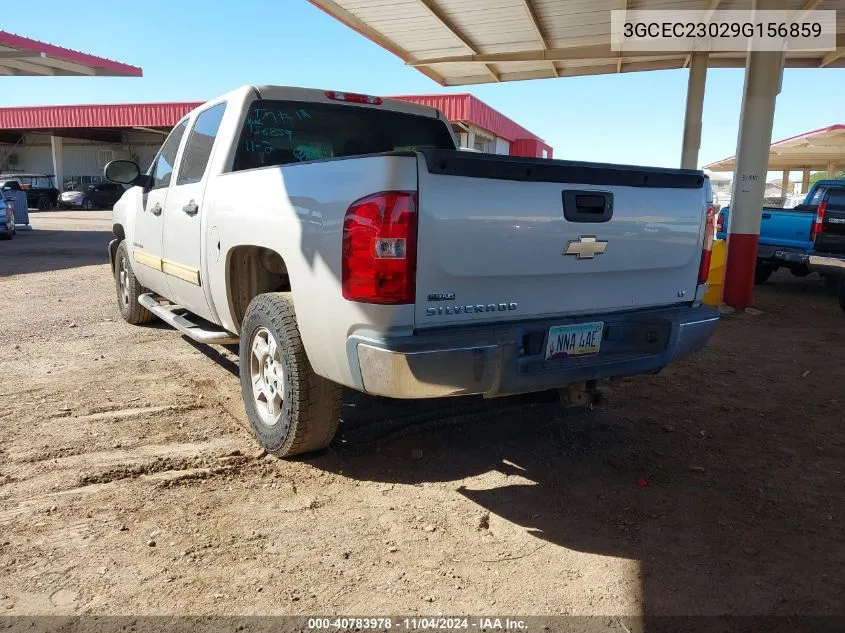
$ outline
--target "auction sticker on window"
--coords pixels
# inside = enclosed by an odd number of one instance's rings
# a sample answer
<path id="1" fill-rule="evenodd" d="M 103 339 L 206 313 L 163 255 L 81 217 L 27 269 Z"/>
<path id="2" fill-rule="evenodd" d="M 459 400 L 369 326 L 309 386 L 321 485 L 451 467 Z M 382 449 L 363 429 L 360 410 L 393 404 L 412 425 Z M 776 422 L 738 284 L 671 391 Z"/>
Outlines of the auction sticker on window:
<path id="1" fill-rule="evenodd" d="M 554 360 L 576 356 L 597 354 L 600 350 L 604 322 L 590 322 L 577 324 L 550 327 L 545 358 L 547 360 Z"/>

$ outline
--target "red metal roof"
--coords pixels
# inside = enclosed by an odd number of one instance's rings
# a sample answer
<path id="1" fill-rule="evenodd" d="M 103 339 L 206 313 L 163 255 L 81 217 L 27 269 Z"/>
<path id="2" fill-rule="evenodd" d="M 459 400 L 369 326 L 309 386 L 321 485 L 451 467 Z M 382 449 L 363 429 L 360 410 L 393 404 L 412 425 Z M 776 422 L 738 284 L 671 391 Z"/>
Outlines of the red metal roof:
<path id="1" fill-rule="evenodd" d="M 0 30 L 0 50 L 3 54 L 0 58 L 0 75 L 84 75 L 141 77 L 143 73 L 141 68 L 108 59 L 42 42 Z"/>
<path id="2" fill-rule="evenodd" d="M 201 104 L 201 102 L 170 102 L 162 103 L 85 105 L 35 106 L 0 108 L 0 130 L 20 130 L 94 128 L 172 127 L 187 113 Z M 403 100 L 440 109 L 450 121 L 471 123 L 511 142 L 519 140 L 532 140 L 539 146 L 552 150 L 542 139 L 470 94 L 450 95 L 410 95 L 394 97 Z"/>
<path id="3" fill-rule="evenodd" d="M 172 127 L 187 113 L 202 103 L 200 102 L 173 102 L 163 103 L 84 105 L 40 106 L 12 107 L 0 108 L 0 129 L 29 130 L 63 128 Z"/>
<path id="4" fill-rule="evenodd" d="M 407 95 L 393 97 L 395 98 L 436 108 L 442 111 L 450 121 L 462 121 L 471 123 L 492 132 L 497 136 L 510 141 L 514 141 L 518 139 L 534 139 L 542 142 L 542 139 L 474 96 L 466 93 L 461 94 Z"/>

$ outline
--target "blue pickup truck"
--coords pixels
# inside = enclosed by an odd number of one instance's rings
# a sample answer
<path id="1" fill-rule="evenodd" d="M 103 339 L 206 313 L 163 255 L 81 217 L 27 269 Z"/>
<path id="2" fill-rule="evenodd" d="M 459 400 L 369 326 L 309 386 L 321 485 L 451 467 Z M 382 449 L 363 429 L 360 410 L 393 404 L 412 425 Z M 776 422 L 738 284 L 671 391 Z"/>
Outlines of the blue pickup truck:
<path id="1" fill-rule="evenodd" d="M 755 279 L 756 284 L 765 283 L 774 271 L 781 267 L 788 268 L 794 276 L 803 277 L 815 271 L 825 274 L 821 269 L 809 266 L 809 257 L 817 237 L 821 230 L 821 225 L 817 220 L 819 206 L 827 198 L 829 190 L 845 188 L 845 180 L 822 180 L 815 183 L 807 194 L 803 204 L 791 209 L 764 207 L 762 213 Z M 729 219 L 729 207 L 725 207 L 720 212 L 717 222 L 717 238 L 726 239 Z"/>

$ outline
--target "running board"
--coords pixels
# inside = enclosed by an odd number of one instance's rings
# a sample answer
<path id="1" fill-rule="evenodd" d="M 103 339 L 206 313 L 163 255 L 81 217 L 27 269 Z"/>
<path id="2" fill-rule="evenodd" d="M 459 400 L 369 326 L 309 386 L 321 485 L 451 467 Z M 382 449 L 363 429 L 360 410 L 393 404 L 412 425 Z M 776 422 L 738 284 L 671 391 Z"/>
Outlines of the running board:
<path id="1" fill-rule="evenodd" d="M 138 297 L 139 303 L 156 316 L 179 331 L 183 334 L 200 343 L 223 345 L 239 343 L 239 338 L 228 331 L 220 330 L 205 329 L 199 325 L 190 321 L 184 316 L 175 313 L 173 309 L 183 309 L 178 306 L 168 307 L 160 304 L 152 294 L 143 294 Z"/>

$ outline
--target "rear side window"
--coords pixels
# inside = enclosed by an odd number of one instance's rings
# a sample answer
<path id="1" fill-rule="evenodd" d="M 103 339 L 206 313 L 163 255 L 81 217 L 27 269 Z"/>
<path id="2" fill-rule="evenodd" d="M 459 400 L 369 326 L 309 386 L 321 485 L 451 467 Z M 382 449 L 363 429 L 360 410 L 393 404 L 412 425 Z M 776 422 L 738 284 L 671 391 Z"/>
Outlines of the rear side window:
<path id="1" fill-rule="evenodd" d="M 806 204 L 813 205 L 819 205 L 822 201 L 827 191 L 827 187 L 818 187 L 815 191 L 811 199 Z"/>
<path id="2" fill-rule="evenodd" d="M 181 161 L 177 185 L 189 184 L 200 181 L 204 174 L 210 158 L 213 145 L 226 107 L 225 102 L 214 106 L 199 114 L 188 138 Z"/>
<path id="3" fill-rule="evenodd" d="M 251 104 L 238 141 L 233 167 L 234 171 L 307 161 L 386 152 L 415 150 L 424 148 L 451 149 L 455 146 L 446 124 L 442 120 L 362 106 L 289 101 L 257 100 Z"/>

